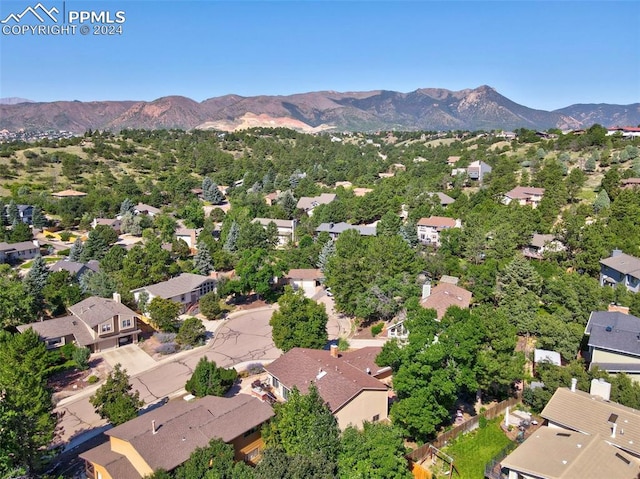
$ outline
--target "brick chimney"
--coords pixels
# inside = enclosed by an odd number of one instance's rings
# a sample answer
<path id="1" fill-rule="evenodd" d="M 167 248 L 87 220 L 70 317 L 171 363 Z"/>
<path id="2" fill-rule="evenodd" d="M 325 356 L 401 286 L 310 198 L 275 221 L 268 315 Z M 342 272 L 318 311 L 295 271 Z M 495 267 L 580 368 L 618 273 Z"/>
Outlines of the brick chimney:
<path id="1" fill-rule="evenodd" d="M 330 351 L 331 357 L 336 358 L 340 357 L 339 356 L 338 350 L 338 346 L 334 344 L 333 343 L 330 347 Z"/>
<path id="2" fill-rule="evenodd" d="M 629 307 L 622 306 L 615 303 L 610 303 L 608 306 L 608 311 L 611 312 L 619 312 L 628 315 L 629 313 Z"/>

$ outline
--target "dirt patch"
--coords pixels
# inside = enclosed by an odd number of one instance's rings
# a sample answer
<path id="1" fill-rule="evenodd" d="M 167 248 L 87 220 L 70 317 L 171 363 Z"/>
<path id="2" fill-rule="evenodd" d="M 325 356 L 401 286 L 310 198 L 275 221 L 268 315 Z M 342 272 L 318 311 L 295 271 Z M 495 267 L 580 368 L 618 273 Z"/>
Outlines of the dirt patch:
<path id="1" fill-rule="evenodd" d="M 101 358 L 97 358 L 89 361 L 89 369 L 82 371 L 78 369 L 73 369 L 65 371 L 52 375 L 48 381 L 48 385 L 53 391 L 54 402 L 77 393 L 90 386 L 88 378 L 95 375 L 100 381 L 105 379 L 111 371 L 111 367 Z"/>

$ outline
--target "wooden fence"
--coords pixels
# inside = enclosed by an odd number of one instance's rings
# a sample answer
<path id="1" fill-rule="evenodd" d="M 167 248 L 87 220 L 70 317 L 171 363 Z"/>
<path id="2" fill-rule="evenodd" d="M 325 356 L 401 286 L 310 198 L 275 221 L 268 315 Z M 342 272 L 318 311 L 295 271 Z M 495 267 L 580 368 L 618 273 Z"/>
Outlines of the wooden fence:
<path id="1" fill-rule="evenodd" d="M 405 457 L 414 463 L 422 461 L 427 455 L 430 445 L 439 449 L 443 447 L 451 441 L 460 435 L 471 431 L 477 428 L 481 417 L 491 420 L 499 416 L 505 412 L 507 407 L 512 407 L 522 402 L 520 398 L 510 398 L 491 407 L 477 415 L 445 432 L 441 434 L 433 441 L 417 448 Z"/>

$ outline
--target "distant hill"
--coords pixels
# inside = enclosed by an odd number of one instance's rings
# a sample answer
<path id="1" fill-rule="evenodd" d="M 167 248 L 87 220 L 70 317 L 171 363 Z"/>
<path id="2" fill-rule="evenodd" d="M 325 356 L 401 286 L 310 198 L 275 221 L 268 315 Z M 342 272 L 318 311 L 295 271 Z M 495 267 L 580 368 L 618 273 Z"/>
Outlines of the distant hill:
<path id="1" fill-rule="evenodd" d="M 5 98 L 0 98 L 0 104 L 4 104 L 11 105 L 22 103 L 30 103 L 34 102 L 32 100 L 16 97 L 9 97 Z"/>
<path id="2" fill-rule="evenodd" d="M 213 128 L 227 130 L 257 126 L 284 126 L 306 131 L 336 130 L 340 131 L 403 130 L 449 130 L 512 129 L 523 127 L 534 129 L 561 128 L 581 128 L 597 123 L 607 126 L 640 124 L 640 105 L 579 104 L 553 111 L 535 110 L 511 101 L 489 86 L 483 86 L 459 91 L 431 88 L 419 89 L 409 93 L 381 90 L 362 92 L 347 92 L 323 91 L 281 96 L 262 96 L 246 97 L 230 95 L 208 99 L 199 103 L 183 96 L 167 96 L 150 102 L 134 101 L 68 102 L 30 103 L 5 102 L 0 105 L 0 129 L 15 130 L 23 128 L 29 130 L 65 130 L 81 133 L 89 129 L 108 129 L 116 131 L 126 128 L 154 129 L 159 128 Z"/>

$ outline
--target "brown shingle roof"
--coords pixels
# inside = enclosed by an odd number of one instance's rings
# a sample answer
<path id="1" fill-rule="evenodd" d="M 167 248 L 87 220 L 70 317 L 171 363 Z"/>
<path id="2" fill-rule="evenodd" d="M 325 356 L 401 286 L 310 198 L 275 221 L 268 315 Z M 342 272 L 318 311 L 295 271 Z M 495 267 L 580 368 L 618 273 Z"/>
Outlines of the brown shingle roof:
<path id="1" fill-rule="evenodd" d="M 311 209 L 321 204 L 328 204 L 335 200 L 337 195 L 332 193 L 322 193 L 321 195 L 313 197 L 301 197 L 298 201 L 297 208 L 305 210 Z"/>
<path id="2" fill-rule="evenodd" d="M 82 197 L 87 196 L 87 193 L 82 192 L 75 190 L 68 189 L 66 190 L 61 191 L 53 193 L 52 192 L 52 196 L 61 198 L 68 197 Z"/>
<path id="3" fill-rule="evenodd" d="M 247 395 L 240 395 L 230 398 L 207 396 L 191 402 L 180 400 L 171 401 L 165 405 L 105 432 L 109 436 L 129 442 L 152 469 L 162 468 L 171 470 L 183 463 L 196 448 L 206 446 L 212 438 L 218 438 L 228 443 L 253 428 L 261 425 L 273 416 L 273 410 L 269 405 Z M 152 430 L 152 420 L 156 422 L 156 435 Z"/>
<path id="4" fill-rule="evenodd" d="M 131 291 L 137 291 L 146 290 L 155 296 L 158 296 L 164 298 L 171 298 L 182 294 L 186 294 L 200 287 L 205 281 L 212 280 L 212 277 L 189 273 L 183 273 L 178 276 L 163 282 L 136 289 Z"/>
<path id="5" fill-rule="evenodd" d="M 92 331 L 85 323 L 74 316 L 65 316 L 44 321 L 40 321 L 32 323 L 17 326 L 18 331 L 22 333 L 31 327 L 44 340 L 62 337 L 71 334 L 81 346 L 86 346 L 94 343 L 95 339 Z"/>
<path id="6" fill-rule="evenodd" d="M 544 195 L 544 188 L 540 188 L 523 186 L 518 186 L 506 193 L 505 196 L 512 199 L 528 199 L 534 196 L 540 196 Z"/>
<path id="7" fill-rule="evenodd" d="M 112 478 L 116 479 L 138 479 L 142 477 L 125 456 L 111 451 L 110 442 L 105 443 L 79 455 L 79 457 L 92 463 L 101 465 L 105 468 Z"/>
<path id="8" fill-rule="evenodd" d="M 378 346 L 372 346 L 341 353 L 343 360 L 361 371 L 366 373 L 367 369 L 375 376 L 381 373 L 388 371 L 389 367 L 380 367 L 375 363 L 375 359 L 381 351 L 383 349 Z"/>
<path id="9" fill-rule="evenodd" d="M 431 216 L 428 218 L 421 218 L 416 225 L 421 226 L 435 227 L 439 230 L 446 228 L 452 228 L 456 226 L 456 220 L 451 218 L 438 216 Z"/>
<path id="10" fill-rule="evenodd" d="M 295 386 L 303 394 L 308 392 L 309 387 L 312 382 L 316 385 L 320 395 L 334 413 L 364 390 L 386 390 L 386 386 L 376 379 L 362 371 L 342 358 L 333 358 L 328 351 L 302 348 L 294 348 L 264 368 L 275 377 L 286 387 L 290 389 Z"/>
<path id="11" fill-rule="evenodd" d="M 457 306 L 463 309 L 469 308 L 472 297 L 472 293 L 465 289 L 456 285 L 444 282 L 440 282 L 438 285 L 432 288 L 430 296 L 420 301 L 420 303 L 424 308 L 436 310 L 438 319 L 442 319 L 445 314 L 447 309 L 451 306 Z"/>
<path id="12" fill-rule="evenodd" d="M 298 280 L 316 280 L 324 277 L 324 275 L 320 269 L 292 269 L 284 276 L 289 279 Z"/>
<path id="13" fill-rule="evenodd" d="M 92 328 L 118 315 L 123 318 L 132 318 L 137 317 L 137 314 L 123 304 L 113 300 L 92 296 L 68 308 L 71 313 L 80 319 Z"/>
<path id="14" fill-rule="evenodd" d="M 640 455 L 640 413 L 634 409 L 623 406 L 617 403 L 603 400 L 597 396 L 593 396 L 580 390 L 573 392 L 566 388 L 558 388 L 540 415 L 549 421 L 579 432 L 592 435 L 599 434 L 612 444 L 633 454 Z M 617 415 L 617 433 L 615 438 L 611 438 L 612 426 L 608 421 L 612 414 Z"/>

